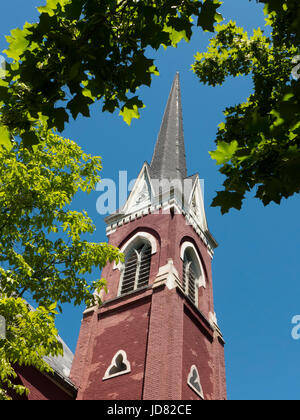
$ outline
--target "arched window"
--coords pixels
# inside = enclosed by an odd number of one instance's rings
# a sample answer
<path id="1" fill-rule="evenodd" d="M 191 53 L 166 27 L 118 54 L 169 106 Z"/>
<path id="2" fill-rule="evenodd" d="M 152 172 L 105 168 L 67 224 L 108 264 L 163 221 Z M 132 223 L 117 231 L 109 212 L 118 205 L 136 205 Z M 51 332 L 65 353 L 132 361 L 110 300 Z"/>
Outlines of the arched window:
<path id="1" fill-rule="evenodd" d="M 196 303 L 196 294 L 197 290 L 196 279 L 197 281 L 196 274 L 196 268 L 194 263 L 187 253 L 185 253 L 184 261 L 183 266 L 183 287 L 186 293 L 193 302 L 194 303 Z"/>
<path id="2" fill-rule="evenodd" d="M 181 257 L 183 261 L 183 272 L 182 285 L 184 290 L 186 294 L 195 305 L 198 305 L 198 289 L 201 285 L 205 287 L 205 282 L 202 265 L 196 249 L 193 244 L 189 242 L 185 242 L 182 246 L 181 251 Z"/>
<path id="3" fill-rule="evenodd" d="M 151 262 L 152 249 L 150 243 L 146 242 L 140 242 L 129 249 L 125 257 L 125 266 L 124 266 L 121 280 L 121 284 L 120 295 L 126 294 L 133 291 L 148 285 L 149 281 Z"/>

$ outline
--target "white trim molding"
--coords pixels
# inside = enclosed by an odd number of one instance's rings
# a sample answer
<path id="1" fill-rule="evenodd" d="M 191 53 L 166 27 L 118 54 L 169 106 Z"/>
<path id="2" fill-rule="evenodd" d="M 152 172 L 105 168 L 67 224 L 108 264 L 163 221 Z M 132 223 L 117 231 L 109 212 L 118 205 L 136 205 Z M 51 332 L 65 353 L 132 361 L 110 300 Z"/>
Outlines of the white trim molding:
<path id="1" fill-rule="evenodd" d="M 204 271 L 202 262 L 199 256 L 198 252 L 193 243 L 189 241 L 185 241 L 181 246 L 180 255 L 181 260 L 184 261 L 184 257 L 185 253 L 189 248 L 192 249 L 192 252 L 195 258 L 200 270 L 200 275 L 197 280 L 197 284 L 198 288 L 202 287 L 206 288 L 206 284 L 205 271 Z"/>
<path id="2" fill-rule="evenodd" d="M 157 241 L 155 237 L 151 234 L 150 233 L 141 231 L 137 233 L 124 244 L 120 250 L 123 254 L 126 254 L 130 248 L 132 248 L 136 243 L 141 242 L 146 242 L 150 243 L 151 247 L 151 255 L 153 255 L 157 253 Z M 117 265 L 115 262 L 113 270 L 117 269 L 121 271 L 124 265 L 121 261 Z"/>
<path id="3" fill-rule="evenodd" d="M 131 366 L 129 361 L 128 361 L 126 352 L 124 350 L 120 350 L 114 356 L 110 365 L 106 371 L 102 381 L 106 380 L 119 376 L 130 373 L 131 371 Z M 113 367 L 118 367 L 117 364 L 117 360 L 120 355 L 122 357 L 121 362 L 122 363 L 126 366 L 126 369 L 120 371 L 112 374 L 109 373 Z"/>
<path id="4" fill-rule="evenodd" d="M 172 259 L 168 259 L 168 263 L 164 266 L 160 267 L 154 283 L 152 288 L 155 288 L 160 286 L 165 283 L 167 287 L 170 291 L 171 290 L 178 286 L 182 289 L 182 286 L 179 279 L 179 275 L 175 267 Z"/>

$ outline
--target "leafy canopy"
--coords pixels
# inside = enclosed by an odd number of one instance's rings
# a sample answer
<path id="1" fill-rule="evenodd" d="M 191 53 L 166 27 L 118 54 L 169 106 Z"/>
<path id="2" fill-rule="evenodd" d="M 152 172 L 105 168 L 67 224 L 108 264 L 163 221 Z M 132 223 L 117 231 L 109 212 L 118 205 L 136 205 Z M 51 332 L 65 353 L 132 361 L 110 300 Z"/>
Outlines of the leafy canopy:
<path id="1" fill-rule="evenodd" d="M 62 352 L 54 325 L 56 306 L 71 302 L 77 305 L 84 303 L 89 306 L 100 303 L 99 292 L 107 283 L 101 278 L 92 282 L 87 279 L 93 267 L 100 270 L 109 262 L 118 261 L 123 258 L 119 250 L 105 243 L 92 243 L 84 239 L 96 229 L 85 211 L 79 212 L 70 210 L 69 205 L 72 199 L 78 191 L 90 192 L 99 180 L 99 172 L 101 168 L 101 158 L 87 155 L 75 143 L 42 130 L 39 134 L 43 142 L 34 147 L 34 153 L 16 142 L 11 150 L 0 147 L 0 313 L 7 321 L 7 339 L 0 342 L 0 397 L 6 395 L 4 388 L 11 387 L 19 393 L 25 389 L 13 385 L 12 380 L 15 376 L 14 365 L 32 365 L 39 369 L 49 369 L 42 359 L 43 355 L 56 355 Z M 24 301 L 28 296 L 38 304 L 37 310 L 33 312 Z"/>
<path id="2" fill-rule="evenodd" d="M 218 192 L 212 204 L 221 208 L 222 213 L 226 213 L 232 208 L 240 209 L 246 193 L 256 187 L 256 197 L 266 205 L 273 201 L 279 204 L 283 197 L 287 198 L 300 191 L 300 80 L 293 80 L 292 74 L 295 63 L 295 56 L 299 55 L 300 5 L 298 0 L 270 0 L 265 2 L 266 23 L 273 28 L 270 37 L 265 36 L 261 29 L 255 30 L 252 37 L 232 21 L 226 25 L 217 26 L 216 33 L 205 53 L 197 53 L 193 69 L 200 81 L 211 86 L 222 85 L 228 76 L 250 75 L 253 80 L 254 90 L 245 103 L 229 107 L 225 111 L 225 123 L 220 124 L 216 139 L 217 150 L 210 154 L 221 167 L 220 172 L 225 175 L 224 190 Z"/>
<path id="3" fill-rule="evenodd" d="M 75 120 L 79 114 L 88 117 L 91 104 L 101 99 L 103 111 L 113 112 L 117 109 L 129 125 L 131 120 L 139 117 L 139 111 L 144 105 L 136 92 L 141 85 L 151 86 L 151 76 L 159 74 L 153 59 L 146 57 L 152 49 L 156 50 L 162 47 L 176 46 L 183 38 L 187 41 L 191 38 L 193 28 L 198 26 L 209 31 L 213 31 L 215 22 L 223 19 L 217 11 L 221 4 L 218 0 L 142 0 L 47 0 L 47 5 L 39 8 L 40 16 L 39 22 L 35 24 L 26 23 L 23 29 L 15 29 L 7 39 L 9 46 L 5 54 L 14 61 L 7 66 L 7 76 L 5 81 L 0 81 L 0 143 L 7 144 L 11 136 L 20 135 L 25 145 L 38 144 L 39 138 L 35 130 L 41 119 L 48 129 L 55 128 L 62 132 L 71 115 Z"/>

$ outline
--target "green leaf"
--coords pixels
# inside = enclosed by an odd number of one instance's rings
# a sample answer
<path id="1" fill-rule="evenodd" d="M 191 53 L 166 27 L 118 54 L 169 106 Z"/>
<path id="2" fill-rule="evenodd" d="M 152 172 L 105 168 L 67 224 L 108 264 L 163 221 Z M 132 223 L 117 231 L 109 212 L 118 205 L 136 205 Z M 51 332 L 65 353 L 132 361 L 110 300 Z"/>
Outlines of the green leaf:
<path id="1" fill-rule="evenodd" d="M 219 191 L 214 199 L 212 203 L 212 207 L 220 207 L 221 209 L 222 214 L 228 213 L 231 208 L 235 208 L 238 210 L 240 210 L 242 206 L 242 201 L 244 197 L 245 196 L 241 193 L 228 191 Z"/>
<path id="2" fill-rule="evenodd" d="M 50 123 L 53 127 L 57 127 L 58 131 L 62 132 L 64 129 L 66 121 L 67 122 L 69 122 L 69 116 L 65 110 L 64 108 L 60 107 L 61 108 L 56 108 L 51 112 L 50 119 Z"/>
<path id="3" fill-rule="evenodd" d="M 31 32 L 27 29 L 32 27 L 32 25 L 28 23 L 27 22 L 22 30 L 18 28 L 11 31 L 11 36 L 7 36 L 6 39 L 9 44 L 9 48 L 3 52 L 10 58 L 11 58 L 16 61 L 19 61 L 20 57 L 23 55 L 29 44 L 29 42 L 27 38 L 26 38 L 30 33 Z"/>
<path id="4" fill-rule="evenodd" d="M 221 4 L 218 0 L 206 0 L 203 4 L 201 9 L 201 13 L 198 19 L 198 26 L 201 26 L 205 31 L 214 32 L 214 25 L 216 22 L 220 23 L 223 19 L 223 18 L 217 11 Z"/>
<path id="5" fill-rule="evenodd" d="M 217 161 L 217 165 L 221 165 L 230 161 L 235 153 L 238 149 L 238 142 L 235 140 L 230 143 L 228 143 L 221 141 L 218 142 L 217 145 L 218 146 L 216 151 L 209 152 L 212 158 L 213 159 Z"/>
<path id="6" fill-rule="evenodd" d="M 85 96 L 81 93 L 76 95 L 75 96 L 72 100 L 68 102 L 67 108 L 71 111 L 73 117 L 75 120 L 80 112 L 83 116 L 89 117 L 90 116 L 89 105 L 93 103 L 94 101 L 89 96 Z"/>
<path id="7" fill-rule="evenodd" d="M 0 145 L 5 147 L 5 148 L 9 150 L 12 148 L 12 144 L 10 140 L 10 136 L 9 132 L 7 128 L 3 126 L 0 126 Z"/>
<path id="8" fill-rule="evenodd" d="M 171 18 L 168 23 L 168 24 L 165 25 L 164 31 L 168 33 L 173 47 L 177 47 L 177 45 L 183 38 L 188 43 L 191 36 L 191 28 L 192 24 L 189 22 L 182 22 L 180 19 L 176 18 Z"/>
<path id="9" fill-rule="evenodd" d="M 31 131 L 27 132 L 25 132 L 22 134 L 22 138 L 24 146 L 27 147 L 31 147 L 35 145 L 39 144 L 39 139 L 36 133 L 37 132 Z"/>
<path id="10" fill-rule="evenodd" d="M 58 5 L 59 5 L 63 8 L 66 5 L 71 3 L 71 0 L 47 0 L 47 2 L 46 6 L 42 6 L 37 8 L 40 13 L 46 13 L 52 16 L 56 13 L 54 12 Z"/>
<path id="11" fill-rule="evenodd" d="M 139 109 L 137 105 L 133 105 L 133 107 L 131 108 L 127 108 L 125 105 L 121 110 L 119 115 L 123 117 L 124 121 L 130 126 L 133 118 L 139 119 L 140 117 Z"/>

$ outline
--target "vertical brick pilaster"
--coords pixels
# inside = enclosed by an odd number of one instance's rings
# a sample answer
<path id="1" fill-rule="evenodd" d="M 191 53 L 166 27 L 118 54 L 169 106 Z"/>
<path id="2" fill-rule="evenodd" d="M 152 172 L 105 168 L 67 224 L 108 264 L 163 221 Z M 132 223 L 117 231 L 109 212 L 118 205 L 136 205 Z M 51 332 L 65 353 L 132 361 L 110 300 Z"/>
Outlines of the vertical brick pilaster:
<path id="1" fill-rule="evenodd" d="M 94 336 L 94 328 L 97 316 L 95 311 L 91 311 L 90 313 L 84 315 L 82 322 L 75 355 L 71 371 L 70 378 L 79 390 L 78 393 L 77 399 L 81 399 L 81 391 L 83 387 L 83 383 L 85 378 L 89 371 L 89 353 L 92 349 L 92 343 Z"/>
<path id="2" fill-rule="evenodd" d="M 146 363 L 143 400 L 180 400 L 182 396 L 182 374 L 183 340 L 183 303 L 175 290 L 169 290 L 165 288 L 158 288 L 154 293 L 152 298 L 151 313 Z"/>
<path id="3" fill-rule="evenodd" d="M 214 367 L 214 400 L 226 400 L 227 398 L 226 381 L 225 362 L 224 347 L 224 343 L 218 331 L 215 331 L 213 343 Z"/>

